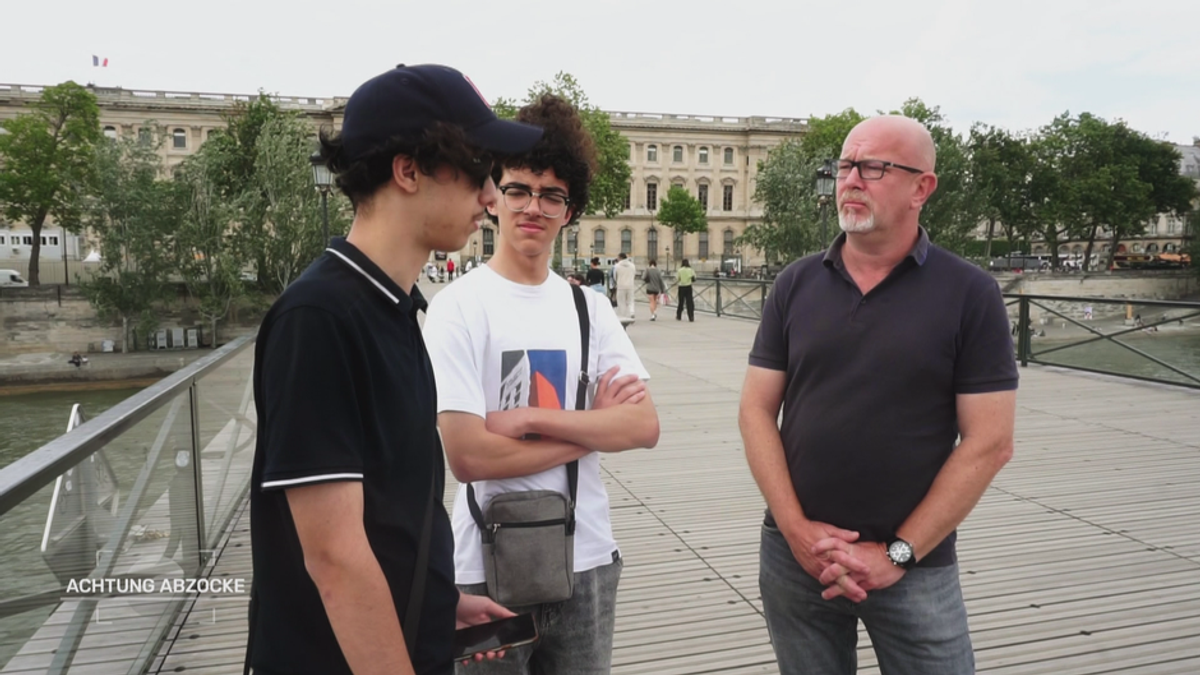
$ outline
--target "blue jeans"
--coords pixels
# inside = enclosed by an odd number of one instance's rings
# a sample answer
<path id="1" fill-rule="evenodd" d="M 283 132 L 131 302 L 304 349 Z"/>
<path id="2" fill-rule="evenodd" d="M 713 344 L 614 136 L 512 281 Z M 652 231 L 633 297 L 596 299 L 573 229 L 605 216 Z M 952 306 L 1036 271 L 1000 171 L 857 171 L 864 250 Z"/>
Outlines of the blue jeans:
<path id="1" fill-rule="evenodd" d="M 841 596 L 829 602 L 820 597 L 824 587 L 798 564 L 780 531 L 764 526 L 760 552 L 760 587 L 769 631 L 781 675 L 853 675 L 857 668 L 857 622 L 861 618 L 869 634 L 883 675 L 973 675 L 976 668 L 956 566 L 910 569 L 898 583 L 886 589 L 869 591 L 867 600 L 856 604 Z"/>
<path id="2" fill-rule="evenodd" d="M 473 663 L 467 666 L 456 664 L 456 674 L 461 675 L 609 675 L 611 667 L 616 594 L 623 561 L 619 560 L 599 568 L 576 573 L 572 597 L 565 602 L 507 608 L 518 614 L 533 613 L 539 636 L 538 642 L 508 651 L 503 659 Z M 459 585 L 461 592 L 487 596 L 486 584 Z"/>

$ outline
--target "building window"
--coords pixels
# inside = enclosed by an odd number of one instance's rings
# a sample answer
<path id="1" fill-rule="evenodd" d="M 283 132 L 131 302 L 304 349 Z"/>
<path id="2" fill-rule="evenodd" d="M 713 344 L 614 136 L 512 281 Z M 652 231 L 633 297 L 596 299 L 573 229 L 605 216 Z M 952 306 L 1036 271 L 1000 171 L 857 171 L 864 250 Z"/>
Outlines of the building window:
<path id="1" fill-rule="evenodd" d="M 628 255 L 632 254 L 632 229 L 626 228 L 621 230 L 621 253 Z"/>
<path id="2" fill-rule="evenodd" d="M 698 257 L 702 260 L 706 260 L 709 256 L 709 234 L 707 230 L 699 232 L 699 242 Z"/>
<path id="3" fill-rule="evenodd" d="M 593 231 L 593 254 L 603 255 L 606 251 L 606 241 L 605 230 L 599 228 Z"/>
<path id="4" fill-rule="evenodd" d="M 734 252 L 734 233 L 732 229 L 726 229 L 723 234 L 723 247 L 724 255 L 731 256 Z"/>
<path id="5" fill-rule="evenodd" d="M 708 207 L 708 197 L 709 185 L 705 183 L 700 183 L 698 186 L 697 198 L 703 209 L 707 211 Z"/>
<path id="6" fill-rule="evenodd" d="M 734 161 L 734 150 L 730 147 L 726 147 L 724 150 L 724 165 L 732 165 Z"/>
<path id="7" fill-rule="evenodd" d="M 578 246 L 578 227 L 572 227 L 568 228 L 567 239 L 567 252 L 573 255 L 577 254 Z"/>
<path id="8" fill-rule="evenodd" d="M 151 129 L 143 127 L 138 129 L 138 142 L 143 145 L 150 145 L 152 140 Z"/>
<path id="9" fill-rule="evenodd" d="M 683 163 L 683 147 L 679 145 L 673 146 L 673 163 Z"/>
<path id="10" fill-rule="evenodd" d="M 0 235 L 0 246 L 2 246 L 6 244 L 6 239 L 5 235 Z"/>
<path id="11" fill-rule="evenodd" d="M 1147 233 L 1153 235 L 1158 233 L 1159 225 L 1158 217 L 1150 218 L 1147 229 Z"/>
<path id="12" fill-rule="evenodd" d="M 650 227 L 647 232 L 647 256 L 648 260 L 657 260 L 658 256 L 658 234 L 656 228 Z"/>
<path id="13" fill-rule="evenodd" d="M 40 241 L 42 246 L 58 246 L 59 241 L 59 237 L 56 235 L 40 235 Z"/>
<path id="14" fill-rule="evenodd" d="M 1158 253 L 1158 245 L 1155 243 L 1151 243 L 1147 245 L 1146 250 L 1147 253 Z"/>
<path id="15" fill-rule="evenodd" d="M 647 162 L 654 163 L 658 162 L 657 151 L 657 146 L 652 144 L 647 146 Z"/>
<path id="16" fill-rule="evenodd" d="M 706 147 L 700 147 L 698 154 L 698 162 L 701 164 L 708 164 L 709 158 L 709 149 Z"/>
<path id="17" fill-rule="evenodd" d="M 187 141 L 186 130 L 179 128 L 177 128 L 172 131 L 173 145 L 174 149 L 186 149 L 187 145 Z"/>
<path id="18" fill-rule="evenodd" d="M 33 242 L 33 238 L 32 235 L 22 235 L 21 238 L 22 244 L 26 246 L 32 246 Z"/>
<path id="19" fill-rule="evenodd" d="M 631 199 L 632 185 L 629 185 L 624 195 L 623 210 L 631 210 Z"/>
<path id="20" fill-rule="evenodd" d="M 647 183 L 647 208 L 651 211 L 657 210 L 657 184 L 652 182 Z"/>
<path id="21" fill-rule="evenodd" d="M 733 211 L 733 185 L 723 185 L 723 211 Z"/>
<path id="22" fill-rule="evenodd" d="M 103 130 L 103 134 L 106 138 L 115 140 L 118 136 L 116 128 L 112 126 L 105 126 Z"/>
<path id="23" fill-rule="evenodd" d="M 490 228 L 482 228 L 483 250 L 483 256 L 490 256 L 494 255 L 494 231 Z"/>

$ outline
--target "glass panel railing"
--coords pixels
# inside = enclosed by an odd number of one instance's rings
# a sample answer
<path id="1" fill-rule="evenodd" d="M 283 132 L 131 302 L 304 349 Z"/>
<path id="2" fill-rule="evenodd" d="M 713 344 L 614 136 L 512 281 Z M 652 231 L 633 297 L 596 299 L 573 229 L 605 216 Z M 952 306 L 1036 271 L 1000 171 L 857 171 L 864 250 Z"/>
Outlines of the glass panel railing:
<path id="1" fill-rule="evenodd" d="M 137 653 L 182 601 L 174 593 L 158 593 L 162 580 L 195 576 L 200 565 L 196 514 L 195 481 L 192 469 L 190 392 L 184 391 L 137 423 L 48 486 L 50 499 L 43 502 L 45 489 L 32 498 L 35 513 L 42 506 L 43 526 L 34 528 L 39 540 L 32 556 L 26 545 L 0 550 L 5 579 L 20 569 L 27 582 L 24 591 L 47 592 L 56 588 L 59 594 L 48 618 L 10 659 L 4 671 L 60 672 L 112 663 L 114 672 L 125 672 L 116 663 Z M 13 518 L 12 529 L 28 530 L 30 524 L 19 520 L 19 507 L 4 515 Z"/>
<path id="2" fill-rule="evenodd" d="M 215 547 L 246 492 L 252 467 L 256 431 L 252 376 L 254 355 L 253 350 L 246 350 L 223 364 L 197 384 L 198 400 L 197 412 L 207 547 Z"/>
<path id="3" fill-rule="evenodd" d="M 245 494 L 254 442 L 251 377 L 253 338 L 238 341 L 125 401 L 86 424 L 0 469 L 0 673 L 143 673 L 184 604 L 204 588 L 206 546 L 220 538 Z M 213 494 L 200 498 L 204 484 L 212 485 Z M 206 447 L 207 457 L 197 457 L 197 447 Z"/>

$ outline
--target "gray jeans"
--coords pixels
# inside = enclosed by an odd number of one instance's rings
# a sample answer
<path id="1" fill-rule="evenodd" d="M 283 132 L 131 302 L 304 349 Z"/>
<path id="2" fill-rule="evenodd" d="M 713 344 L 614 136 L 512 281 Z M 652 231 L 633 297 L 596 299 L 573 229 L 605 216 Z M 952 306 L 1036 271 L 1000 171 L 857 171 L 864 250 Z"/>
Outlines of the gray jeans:
<path id="1" fill-rule="evenodd" d="M 468 666 L 456 665 L 457 675 L 608 675 L 611 669 L 616 593 L 623 562 L 619 561 L 588 571 L 576 573 L 572 598 L 564 602 L 507 608 L 518 614 L 533 613 L 539 636 L 537 643 L 512 649 L 503 659 L 473 663 Z M 462 593 L 486 595 L 486 584 L 459 585 Z"/>
<path id="2" fill-rule="evenodd" d="M 910 569 L 898 583 L 886 589 L 869 591 L 867 600 L 856 604 L 840 596 L 829 602 L 820 597 L 824 587 L 798 564 L 780 531 L 763 526 L 760 554 L 760 587 L 769 631 L 781 675 L 853 675 L 857 668 L 857 623 L 860 618 L 869 634 L 883 675 L 974 675 L 975 663 L 960 586 L 958 566 Z"/>

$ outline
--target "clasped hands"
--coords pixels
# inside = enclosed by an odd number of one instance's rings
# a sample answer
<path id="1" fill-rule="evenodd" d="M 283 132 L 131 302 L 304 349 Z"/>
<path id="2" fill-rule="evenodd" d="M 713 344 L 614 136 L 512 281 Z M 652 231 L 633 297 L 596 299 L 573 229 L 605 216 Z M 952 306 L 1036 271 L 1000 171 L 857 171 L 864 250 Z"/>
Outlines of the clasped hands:
<path id="1" fill-rule="evenodd" d="M 647 389 L 646 384 L 636 373 L 617 378 L 619 367 L 615 365 L 603 374 L 597 384 L 596 394 L 591 409 L 596 410 L 615 406 L 626 403 L 635 404 L 645 399 Z M 530 419 L 535 410 L 527 407 L 520 407 L 507 410 L 489 412 L 486 417 L 486 427 L 489 432 L 511 438 L 521 438 L 527 434 L 535 432 L 531 429 Z"/>
<path id="2" fill-rule="evenodd" d="M 898 582 L 905 575 L 905 570 L 893 564 L 886 554 L 886 545 L 878 542 L 858 542 L 859 534 L 824 523 L 809 521 L 799 536 L 786 538 L 794 556 L 806 572 L 827 587 L 822 594 L 823 599 L 831 600 L 841 595 L 856 603 L 866 600 L 868 591 L 884 589 Z"/>

